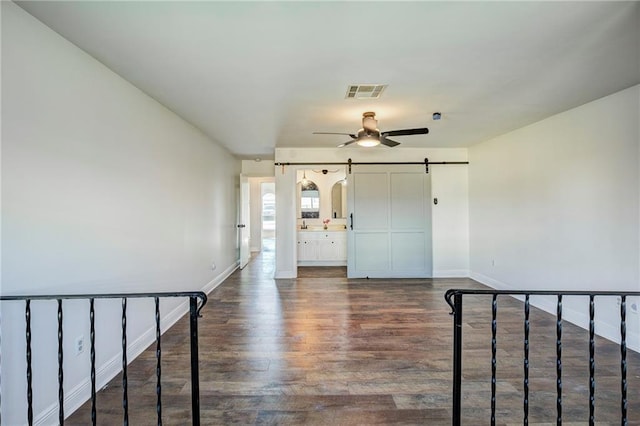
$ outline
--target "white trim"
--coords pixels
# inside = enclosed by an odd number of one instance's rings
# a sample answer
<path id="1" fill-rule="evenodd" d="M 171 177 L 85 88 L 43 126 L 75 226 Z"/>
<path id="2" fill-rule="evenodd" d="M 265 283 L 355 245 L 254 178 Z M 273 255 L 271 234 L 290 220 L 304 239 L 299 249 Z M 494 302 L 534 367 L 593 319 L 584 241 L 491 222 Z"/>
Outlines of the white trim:
<path id="1" fill-rule="evenodd" d="M 469 270 L 457 269 L 452 270 L 433 270 L 433 278 L 469 278 Z"/>
<path id="2" fill-rule="evenodd" d="M 57 420 L 58 412 L 58 407 L 57 402 L 52 404 L 36 416 L 34 416 L 34 425 L 47 425 L 56 424 Z M 72 390 L 73 396 L 76 397 L 75 393 L 79 392 L 76 390 L 84 385 L 84 382 Z M 68 401 L 65 398 L 65 407 Z"/>
<path id="3" fill-rule="evenodd" d="M 91 385 L 90 376 L 82 381 L 70 391 L 65 392 L 64 405 L 66 419 L 90 399 Z M 120 352 L 96 369 L 96 391 L 98 391 L 110 382 L 122 369 L 122 356 Z M 155 341 L 155 323 L 128 346 L 127 351 L 128 364 L 132 362 Z M 167 331 L 189 311 L 189 303 L 185 300 L 161 318 L 161 327 L 163 334 Z M 57 401 L 33 417 L 35 425 L 46 425 L 57 424 L 58 418 L 58 406 Z M 231 266 L 203 287 L 202 291 L 208 294 L 228 278 L 239 267 L 238 262 L 234 262 Z"/>
<path id="4" fill-rule="evenodd" d="M 87 401 L 89 400 L 91 391 L 90 377 L 81 382 L 69 392 L 65 393 L 64 405 L 65 409 L 65 418 L 67 418 Z M 122 369 L 122 355 L 119 353 L 110 359 L 104 364 L 96 369 L 96 391 L 98 391 L 110 382 Z M 129 345 L 127 349 L 127 357 L 129 365 L 132 362 L 155 341 L 155 324 Z M 163 334 L 168 330 L 189 311 L 188 302 L 183 302 L 161 319 L 161 327 L 164 331 Z M 56 424 L 58 419 L 58 406 L 57 401 L 40 413 L 34 418 L 34 425 L 45 425 Z"/>
<path id="5" fill-rule="evenodd" d="M 597 335 L 615 343 L 619 345 L 620 339 L 620 331 L 617 327 L 596 318 L 595 325 Z M 589 323 L 589 317 L 582 312 L 567 307 L 563 307 L 562 319 L 586 330 Z M 492 278 L 479 273 L 471 272 L 470 278 L 481 283 L 497 290 L 511 290 L 515 289 L 514 287 Z M 553 296 L 537 296 L 531 301 L 531 305 L 552 315 L 556 316 L 556 302 Z M 640 353 L 640 343 L 636 342 L 628 335 L 627 344 L 627 348 Z M 523 302 L 524 296 L 511 296 Z M 629 322 L 629 316 L 626 321 Z"/>
<path id="6" fill-rule="evenodd" d="M 604 338 L 617 344 L 620 344 L 620 329 L 613 325 L 596 319 L 595 324 L 596 334 Z M 562 318 L 583 329 L 587 330 L 589 326 L 589 316 L 584 313 L 571 308 L 564 306 L 562 310 Z M 536 296 L 536 303 L 530 303 L 537 308 L 555 316 L 557 311 L 556 297 L 550 296 Z M 640 352 L 640 347 L 633 342 L 628 333 L 627 338 L 627 348 L 635 351 Z M 524 301 L 524 297 L 517 298 Z"/>
<path id="7" fill-rule="evenodd" d="M 277 272 L 274 278 L 277 279 L 290 279 L 297 278 L 297 270 L 295 271 L 277 271 Z"/>
<path id="8" fill-rule="evenodd" d="M 502 282 L 489 277 L 482 274 L 478 273 L 472 271 L 469 276 L 470 278 L 494 289 L 501 290 L 511 290 L 512 287 Z"/>
<path id="9" fill-rule="evenodd" d="M 234 262 L 232 265 L 211 281 L 205 285 L 202 289 L 207 295 L 216 288 L 230 276 L 234 272 L 239 268 L 239 262 Z"/>
<path id="10" fill-rule="evenodd" d="M 346 260 L 337 260 L 333 261 L 325 260 L 308 260 L 306 261 L 298 261 L 298 266 L 303 266 L 301 267 L 308 266 L 347 266 Z"/>

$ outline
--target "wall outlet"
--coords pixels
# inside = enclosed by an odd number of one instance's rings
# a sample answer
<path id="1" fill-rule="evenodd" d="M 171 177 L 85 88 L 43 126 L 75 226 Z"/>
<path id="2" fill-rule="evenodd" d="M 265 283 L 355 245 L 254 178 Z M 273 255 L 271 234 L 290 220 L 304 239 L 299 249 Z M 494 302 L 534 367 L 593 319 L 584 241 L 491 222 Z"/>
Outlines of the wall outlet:
<path id="1" fill-rule="evenodd" d="M 74 351 L 76 356 L 81 355 L 84 351 L 84 337 L 82 334 L 81 336 L 77 337 L 75 341 Z"/>

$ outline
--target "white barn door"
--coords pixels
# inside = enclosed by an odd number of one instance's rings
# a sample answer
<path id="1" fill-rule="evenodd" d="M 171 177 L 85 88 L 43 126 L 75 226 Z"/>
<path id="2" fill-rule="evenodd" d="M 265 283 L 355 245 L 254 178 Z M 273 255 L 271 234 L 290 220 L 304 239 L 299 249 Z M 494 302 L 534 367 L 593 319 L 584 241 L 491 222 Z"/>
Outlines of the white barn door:
<path id="1" fill-rule="evenodd" d="M 348 223 L 348 251 L 347 272 L 348 278 L 420 278 L 432 276 L 431 188 L 430 176 L 421 166 L 359 166 L 347 177 Z"/>

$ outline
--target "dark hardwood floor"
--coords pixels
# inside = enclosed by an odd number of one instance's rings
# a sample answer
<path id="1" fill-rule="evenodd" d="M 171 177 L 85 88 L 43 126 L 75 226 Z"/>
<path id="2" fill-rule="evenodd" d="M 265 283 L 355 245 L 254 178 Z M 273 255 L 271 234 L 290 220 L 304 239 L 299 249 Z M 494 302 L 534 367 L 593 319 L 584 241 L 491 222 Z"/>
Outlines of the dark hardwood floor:
<path id="1" fill-rule="evenodd" d="M 294 280 L 273 280 L 274 254 L 268 247 L 243 270 L 236 272 L 211 294 L 199 324 L 200 338 L 201 419 L 204 425 L 251 424 L 288 425 L 412 425 L 416 424 L 441 425 L 451 424 L 451 397 L 452 319 L 442 294 L 449 288 L 484 288 L 470 279 L 378 280 L 347 280 L 343 268 L 307 268 Z M 491 352 L 490 299 L 465 300 L 463 408 L 463 425 L 489 424 Z M 522 303 L 500 298 L 498 349 L 497 424 L 522 424 Z M 555 317 L 532 308 L 530 424 L 555 424 Z M 164 425 L 189 424 L 190 410 L 188 323 L 184 318 L 162 337 L 163 409 Z M 563 342 L 564 392 L 564 425 L 588 424 L 588 334 L 584 331 L 566 323 Z M 619 346 L 599 339 L 597 343 L 597 424 L 620 424 Z M 130 421 L 131 425 L 155 425 L 155 345 L 131 364 L 129 371 Z M 98 424 L 122 424 L 122 394 L 119 377 L 98 394 Z M 628 380 L 630 424 L 640 425 L 640 356 L 629 352 Z M 70 417 L 67 424 L 80 425 L 91 423 L 89 402 Z"/>
<path id="2" fill-rule="evenodd" d="M 346 266 L 338 267 L 310 267 L 298 267 L 297 271 L 298 279 L 315 278 L 345 278 L 347 275 L 347 270 Z"/>

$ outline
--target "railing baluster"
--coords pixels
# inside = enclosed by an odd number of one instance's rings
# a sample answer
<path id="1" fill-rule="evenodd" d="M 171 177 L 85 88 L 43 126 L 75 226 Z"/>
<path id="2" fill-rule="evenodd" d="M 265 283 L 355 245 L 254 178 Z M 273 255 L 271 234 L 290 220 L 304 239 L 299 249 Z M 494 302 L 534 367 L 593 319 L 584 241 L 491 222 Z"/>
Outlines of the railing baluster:
<path id="1" fill-rule="evenodd" d="M 560 426 L 562 422 L 562 353 L 562 296 L 560 293 L 557 297 L 557 310 L 556 333 L 557 337 L 556 344 L 556 355 L 557 393 L 557 425 Z"/>
<path id="2" fill-rule="evenodd" d="M 2 387 L 2 338 L 2 334 L 0 331 L 0 390 Z M 1 390 L 0 393 L 0 426 L 2 423 L 2 399 Z M 2 312 L 0 308 L 0 330 L 2 330 Z"/>
<path id="3" fill-rule="evenodd" d="M 199 371 L 198 348 L 198 313 L 197 298 L 193 296 L 190 299 L 190 318 L 191 366 L 192 418 L 192 426 L 200 426 L 199 390 Z"/>
<path id="4" fill-rule="evenodd" d="M 59 384 L 58 389 L 59 417 L 59 424 L 62 425 L 64 424 L 64 393 L 63 384 L 64 380 L 63 359 L 63 318 L 62 299 L 57 299 L 58 307 L 58 315 L 57 313 L 58 321 L 58 380 Z"/>
<path id="5" fill-rule="evenodd" d="M 2 423 L 2 397 L 1 393 L 2 385 L 2 333 L 0 332 L 0 426 Z M 2 330 L 2 311 L 0 308 L 0 331 Z"/>
<path id="6" fill-rule="evenodd" d="M 26 347 L 27 377 L 27 414 L 28 424 L 31 426 L 33 423 L 33 400 L 32 377 L 32 361 L 31 338 L 31 300 L 27 298 L 25 310 L 26 330 Z"/>
<path id="7" fill-rule="evenodd" d="M 492 335 L 491 344 L 491 355 L 492 353 L 491 362 L 491 425 L 495 426 L 496 418 L 495 419 L 496 403 L 496 372 L 497 362 L 496 358 L 497 346 L 497 340 L 496 336 L 497 332 L 497 296 L 495 293 L 492 298 L 492 314 L 491 331 Z"/>
<path id="8" fill-rule="evenodd" d="M 524 351 L 523 376 L 524 374 L 523 383 L 523 389 L 524 393 L 523 404 L 523 424 L 528 426 L 529 402 L 529 345 L 530 323 L 530 294 L 525 294 L 524 315 Z"/>
<path id="9" fill-rule="evenodd" d="M 453 405 L 452 422 L 453 426 L 460 426 L 461 422 L 461 395 L 462 373 L 462 317 L 463 311 L 462 298 L 462 294 L 458 293 L 454 294 L 453 311 L 454 318 L 453 335 L 453 350 L 454 354 L 453 359 Z"/>
<path id="10" fill-rule="evenodd" d="M 162 426 L 162 414 L 161 391 L 161 330 L 160 317 L 159 298 L 155 296 L 155 310 L 156 332 L 156 355 L 157 363 L 156 367 L 157 385 L 156 387 L 157 401 L 156 409 L 157 413 L 157 422 L 158 426 Z"/>
<path id="11" fill-rule="evenodd" d="M 122 363 L 123 373 L 122 377 L 123 395 L 123 422 L 124 426 L 128 426 L 128 389 L 127 366 L 127 335 L 126 328 L 127 317 L 126 313 L 127 303 L 127 298 L 123 296 L 122 301 Z"/>
<path id="12" fill-rule="evenodd" d="M 96 376 L 95 353 L 95 313 L 94 298 L 90 298 L 90 353 L 91 373 L 90 371 L 91 379 L 91 417 L 92 425 L 96 426 L 97 422 L 96 399 Z"/>
<path id="13" fill-rule="evenodd" d="M 2 338 L 2 334 L 0 331 L 0 389 L 2 389 Z M 2 399 L 1 390 L 0 393 L 0 426 L 2 423 Z M 0 308 L 0 330 L 2 330 L 2 312 Z"/>
<path id="14" fill-rule="evenodd" d="M 595 320 L 594 322 L 595 314 L 595 306 L 594 295 L 590 295 L 589 308 L 589 361 L 589 373 L 590 371 L 589 384 L 590 393 L 589 400 L 589 425 L 594 426 L 595 422 Z"/>
<path id="15" fill-rule="evenodd" d="M 621 425 L 625 426 L 628 424 L 627 415 L 627 369 L 626 350 L 627 352 L 626 343 L 626 295 L 621 296 L 620 314 L 621 322 L 620 320 L 621 343 L 620 342 L 621 360 L 620 366 L 621 368 Z"/>
<path id="16" fill-rule="evenodd" d="M 25 301 L 25 328 L 26 388 L 26 424 L 32 426 L 34 422 L 33 409 L 33 360 L 31 320 L 32 316 L 31 301 L 37 300 L 57 301 L 57 332 L 58 348 L 57 352 L 58 370 L 58 424 L 63 425 L 65 420 L 64 399 L 64 331 L 63 300 L 74 299 L 89 300 L 90 341 L 91 345 L 90 373 L 91 377 L 91 424 L 97 425 L 96 390 L 97 383 L 96 360 L 95 299 L 121 299 L 122 305 L 122 374 L 124 419 L 123 424 L 128 426 L 129 422 L 128 416 L 129 404 L 128 399 L 127 304 L 129 298 L 154 298 L 156 306 L 155 314 L 157 347 L 157 403 L 158 425 L 162 425 L 161 336 L 160 298 L 189 298 L 190 308 L 191 334 L 190 333 L 191 357 L 192 401 L 193 425 L 200 425 L 199 402 L 199 375 L 197 319 L 201 310 L 207 302 L 206 294 L 199 291 L 185 292 L 132 293 L 45 295 L 0 295 L 0 301 Z"/>
<path id="17" fill-rule="evenodd" d="M 2 385 L 2 332 L 1 334 L 2 326 L 2 310 L 0 307 L 0 426 L 2 423 L 2 391 L 1 393 Z"/>
<path id="18" fill-rule="evenodd" d="M 496 422 L 497 352 L 497 297 L 501 295 L 524 296 L 524 352 L 523 375 L 523 424 L 528 425 L 530 406 L 530 358 L 531 330 L 530 309 L 531 303 L 530 296 L 557 296 L 556 317 L 556 393 L 557 425 L 562 426 L 563 408 L 562 358 L 563 296 L 589 296 L 589 425 L 593 426 L 596 422 L 595 410 L 596 402 L 596 382 L 595 373 L 596 367 L 595 296 L 618 297 L 620 309 L 620 385 L 621 391 L 620 408 L 621 425 L 628 425 L 628 400 L 626 318 L 626 310 L 627 296 L 640 297 L 640 291 L 564 291 L 542 290 L 504 290 L 482 289 L 448 289 L 445 294 L 445 299 L 451 308 L 454 319 L 453 340 L 454 344 L 453 365 L 453 407 L 452 416 L 454 425 L 461 424 L 462 350 L 462 296 L 467 295 L 489 295 L 493 296 L 492 313 L 492 336 L 491 407 L 491 423 Z"/>

